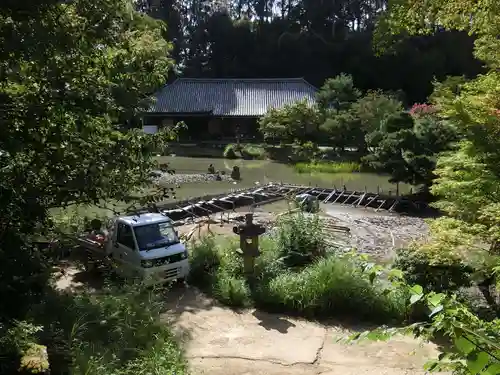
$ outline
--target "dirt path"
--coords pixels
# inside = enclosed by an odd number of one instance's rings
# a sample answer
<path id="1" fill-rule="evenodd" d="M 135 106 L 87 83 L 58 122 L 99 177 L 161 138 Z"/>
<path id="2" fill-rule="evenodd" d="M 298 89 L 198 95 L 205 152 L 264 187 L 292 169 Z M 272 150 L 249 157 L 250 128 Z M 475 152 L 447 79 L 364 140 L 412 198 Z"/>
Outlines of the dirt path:
<path id="1" fill-rule="evenodd" d="M 423 375 L 422 365 L 429 359 L 438 356 L 434 346 L 420 343 L 414 339 L 402 337 L 383 344 L 370 342 L 360 344 L 348 345 L 337 342 L 337 338 L 346 336 L 349 331 L 336 326 L 325 326 L 310 322 L 259 312 L 254 310 L 237 312 L 219 306 L 196 290 L 188 288 L 171 291 L 168 304 L 169 312 L 165 314 L 164 318 L 173 322 L 177 331 L 184 339 L 187 355 L 193 375 L 319 375 Z"/>

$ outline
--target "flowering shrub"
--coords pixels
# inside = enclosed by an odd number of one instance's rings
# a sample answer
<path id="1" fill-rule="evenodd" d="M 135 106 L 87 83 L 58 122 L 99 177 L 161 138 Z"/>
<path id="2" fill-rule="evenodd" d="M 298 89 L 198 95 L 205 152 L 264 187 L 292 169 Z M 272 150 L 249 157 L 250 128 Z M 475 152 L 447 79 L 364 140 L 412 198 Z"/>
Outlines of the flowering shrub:
<path id="1" fill-rule="evenodd" d="M 434 114 L 437 110 L 434 105 L 425 104 L 415 103 L 410 110 L 410 115 L 418 117 L 423 116 L 430 115 Z"/>

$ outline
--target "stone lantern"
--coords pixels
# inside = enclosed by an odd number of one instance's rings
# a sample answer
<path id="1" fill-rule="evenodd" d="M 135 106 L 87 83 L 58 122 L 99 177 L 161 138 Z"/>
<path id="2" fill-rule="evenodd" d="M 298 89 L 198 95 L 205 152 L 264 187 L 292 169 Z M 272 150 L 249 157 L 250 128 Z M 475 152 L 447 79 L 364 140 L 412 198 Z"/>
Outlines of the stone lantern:
<path id="1" fill-rule="evenodd" d="M 254 271 L 255 260 L 260 254 L 258 242 L 260 236 L 266 232 L 265 226 L 253 223 L 253 213 L 245 214 L 245 223 L 237 226 L 233 227 L 233 232 L 240 236 L 240 248 L 238 252 L 243 258 L 245 275 L 249 276 L 253 275 Z"/>

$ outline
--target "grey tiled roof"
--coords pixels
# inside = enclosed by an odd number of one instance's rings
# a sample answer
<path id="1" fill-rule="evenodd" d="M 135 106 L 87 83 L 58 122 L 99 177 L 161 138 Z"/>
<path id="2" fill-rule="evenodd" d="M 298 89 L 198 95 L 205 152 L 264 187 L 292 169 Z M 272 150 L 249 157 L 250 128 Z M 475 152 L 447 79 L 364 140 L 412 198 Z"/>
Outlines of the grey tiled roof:
<path id="1" fill-rule="evenodd" d="M 260 116 L 266 113 L 269 108 L 278 108 L 296 101 L 304 99 L 310 103 L 314 103 L 317 89 L 301 78 L 253 79 L 201 79 L 181 78 L 166 86 L 155 95 L 155 101 L 148 111 L 156 113 L 192 113 L 209 112 L 216 116 Z"/>

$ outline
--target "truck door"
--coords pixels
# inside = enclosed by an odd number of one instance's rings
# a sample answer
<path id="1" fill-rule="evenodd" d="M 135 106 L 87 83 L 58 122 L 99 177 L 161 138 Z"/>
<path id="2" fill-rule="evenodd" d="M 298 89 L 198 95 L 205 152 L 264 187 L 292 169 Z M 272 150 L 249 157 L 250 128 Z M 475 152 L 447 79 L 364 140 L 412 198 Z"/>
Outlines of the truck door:
<path id="1" fill-rule="evenodd" d="M 137 267 L 136 262 L 136 258 L 138 257 L 132 227 L 125 223 L 119 222 L 117 225 L 117 232 L 115 248 L 113 252 L 113 257 L 119 268 L 118 272 L 130 276 L 134 275 Z"/>

